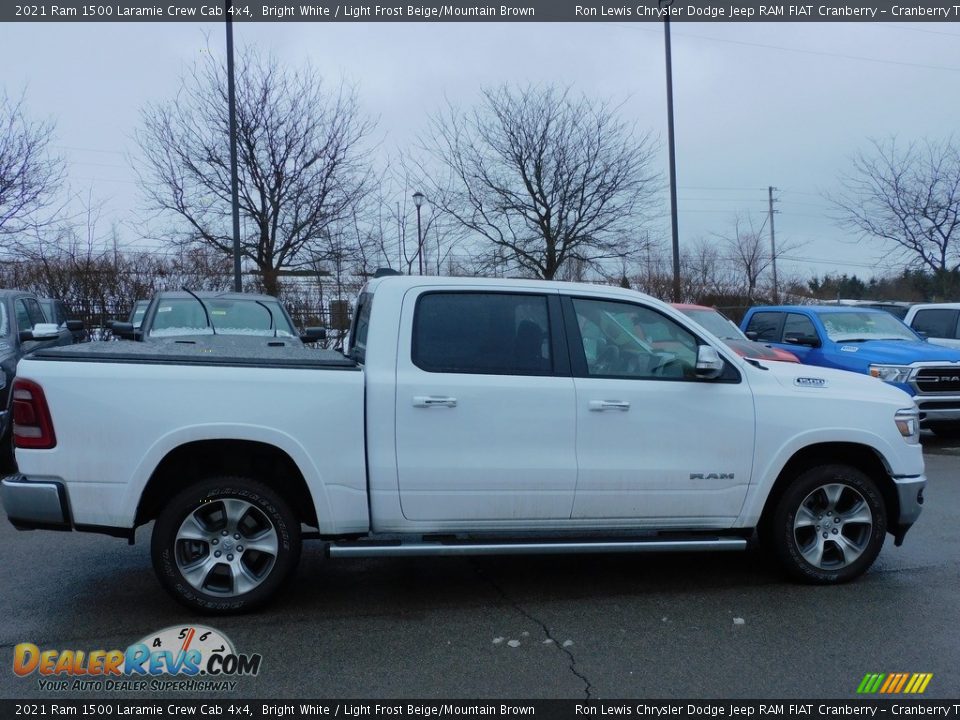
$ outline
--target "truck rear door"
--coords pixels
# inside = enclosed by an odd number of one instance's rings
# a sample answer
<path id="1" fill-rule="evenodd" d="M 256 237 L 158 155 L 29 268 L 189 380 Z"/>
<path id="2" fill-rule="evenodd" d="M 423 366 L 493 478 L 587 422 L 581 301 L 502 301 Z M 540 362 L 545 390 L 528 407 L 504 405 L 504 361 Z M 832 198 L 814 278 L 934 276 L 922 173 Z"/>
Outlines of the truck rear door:
<path id="1" fill-rule="evenodd" d="M 405 293 L 401 315 L 396 378 L 396 444 L 399 490 L 403 517 L 415 521 L 501 521 L 569 519 L 577 477 L 574 388 L 562 332 L 559 298 L 556 293 L 515 290 L 458 290 L 440 287 L 411 289 Z"/>

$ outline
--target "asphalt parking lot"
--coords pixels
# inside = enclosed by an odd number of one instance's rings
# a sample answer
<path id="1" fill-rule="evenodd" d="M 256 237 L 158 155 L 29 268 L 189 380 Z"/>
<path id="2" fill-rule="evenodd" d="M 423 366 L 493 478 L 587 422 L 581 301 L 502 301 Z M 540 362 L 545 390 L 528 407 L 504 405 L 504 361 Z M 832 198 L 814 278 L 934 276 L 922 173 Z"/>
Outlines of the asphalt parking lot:
<path id="1" fill-rule="evenodd" d="M 38 688 L 37 677 L 17 678 L 11 670 L 14 645 L 24 642 L 55 649 L 120 649 L 166 626 L 200 623 L 215 627 L 232 639 L 238 651 L 264 655 L 260 675 L 242 679 L 233 697 L 394 698 L 852 698 L 866 672 L 933 672 L 925 698 L 960 698 L 960 447 L 925 437 L 929 482 L 924 513 L 900 549 L 889 538 L 874 568 L 856 583 L 834 588 L 804 587 L 787 582 L 757 554 L 324 561 L 318 544 L 307 544 L 297 577 L 280 600 L 258 614 L 226 618 L 198 618 L 174 603 L 160 588 L 149 564 L 148 533 L 141 528 L 134 548 L 110 537 L 72 533 L 20 532 L 0 521 L 0 697 L 9 699 L 52 697 Z"/>

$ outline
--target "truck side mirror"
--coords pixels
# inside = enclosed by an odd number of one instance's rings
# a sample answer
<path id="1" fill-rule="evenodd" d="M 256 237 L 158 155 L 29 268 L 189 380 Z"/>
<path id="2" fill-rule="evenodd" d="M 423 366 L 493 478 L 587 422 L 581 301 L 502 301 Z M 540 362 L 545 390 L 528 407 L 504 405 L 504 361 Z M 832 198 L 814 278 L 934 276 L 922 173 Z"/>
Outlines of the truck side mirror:
<path id="1" fill-rule="evenodd" d="M 116 321 L 112 325 L 112 332 L 115 337 L 131 340 L 135 340 L 136 336 L 135 329 L 132 323 Z"/>
<path id="2" fill-rule="evenodd" d="M 302 342 L 307 343 L 322 341 L 327 339 L 327 332 L 326 328 L 320 327 L 308 327 L 301 333 L 300 338 Z"/>
<path id="3" fill-rule="evenodd" d="M 66 328 L 72 332 L 77 332 L 85 330 L 84 322 L 81 320 L 66 320 Z"/>
<path id="4" fill-rule="evenodd" d="M 707 380 L 715 379 L 720 376 L 724 368 L 724 362 L 716 350 L 712 347 L 708 345 L 700 345 L 698 348 L 697 359 L 695 371 L 696 377 Z"/>
<path id="5" fill-rule="evenodd" d="M 750 330 L 749 330 L 744 333 L 748 339 L 752 341 L 757 341 L 759 338 L 759 332 Z"/>
<path id="6" fill-rule="evenodd" d="M 50 340 L 58 338 L 60 330 L 58 325 L 54 323 L 38 323 L 30 330 L 24 330 L 19 333 L 20 342 Z"/>

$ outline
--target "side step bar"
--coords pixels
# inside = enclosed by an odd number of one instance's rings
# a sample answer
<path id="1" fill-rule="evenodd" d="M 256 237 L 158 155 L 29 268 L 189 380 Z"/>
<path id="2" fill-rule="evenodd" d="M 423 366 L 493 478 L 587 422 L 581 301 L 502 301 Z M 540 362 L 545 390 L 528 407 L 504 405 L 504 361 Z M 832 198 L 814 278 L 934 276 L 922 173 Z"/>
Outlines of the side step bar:
<path id="1" fill-rule="evenodd" d="M 622 541 L 572 541 L 522 542 L 421 542 L 377 544 L 369 541 L 347 542 L 336 542 L 329 545 L 328 552 L 332 558 L 448 556 L 549 554 L 594 553 L 639 553 L 648 552 L 731 551 L 746 550 L 748 542 L 742 538 L 695 538 L 689 539 Z"/>

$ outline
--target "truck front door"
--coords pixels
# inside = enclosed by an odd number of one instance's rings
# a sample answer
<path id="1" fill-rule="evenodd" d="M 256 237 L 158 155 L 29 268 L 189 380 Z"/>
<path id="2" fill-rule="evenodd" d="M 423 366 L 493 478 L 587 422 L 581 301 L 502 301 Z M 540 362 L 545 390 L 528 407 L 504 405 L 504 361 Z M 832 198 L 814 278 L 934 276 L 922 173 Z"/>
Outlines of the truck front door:
<path id="1" fill-rule="evenodd" d="M 577 446 L 579 473 L 573 519 L 629 519 L 630 524 L 662 527 L 729 527 L 740 512 L 751 477 L 755 429 L 753 397 L 747 383 L 731 364 L 718 380 L 705 381 L 695 376 L 699 338 L 662 312 L 636 303 L 585 298 L 564 298 L 577 402 Z"/>

